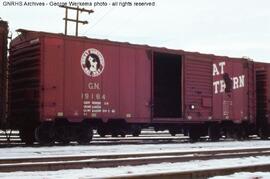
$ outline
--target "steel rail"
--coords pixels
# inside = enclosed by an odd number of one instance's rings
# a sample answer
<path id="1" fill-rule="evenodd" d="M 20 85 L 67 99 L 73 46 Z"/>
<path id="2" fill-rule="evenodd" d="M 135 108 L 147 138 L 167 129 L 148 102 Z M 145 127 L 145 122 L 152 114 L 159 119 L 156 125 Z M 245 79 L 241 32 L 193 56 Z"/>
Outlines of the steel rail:
<path id="1" fill-rule="evenodd" d="M 206 179 L 210 177 L 225 175 L 229 175 L 238 172 L 259 172 L 257 171 L 264 172 L 269 172 L 270 170 L 270 165 L 269 163 L 267 164 L 260 164 L 250 165 L 231 167 L 227 167 L 207 169 L 197 170 L 169 172 L 162 172 L 146 174 L 130 175 L 122 175 L 111 177 L 101 177 L 104 179 L 177 179 L 181 178 L 186 179 Z"/>
<path id="2" fill-rule="evenodd" d="M 206 150 L 200 150 L 186 151 L 164 152 L 152 152 L 126 154 L 116 154 L 94 155 L 88 155 L 66 156 L 57 156 L 35 157 L 29 158 L 31 157 L 23 158 L 15 158 L 1 159 L 0 157 L 0 164 L 17 163 L 39 162 L 47 162 L 66 161 L 87 160 L 93 159 L 97 160 L 98 159 L 109 159 L 130 158 L 152 157 L 174 156 L 195 155 L 193 156 L 206 155 L 215 155 L 219 154 L 220 155 L 234 153 L 232 154 L 247 153 L 252 153 L 252 152 L 257 154 L 260 153 L 266 153 L 270 152 L 270 148 L 269 147 L 265 147 L 263 148 L 242 148 L 238 149 Z"/>
<path id="3" fill-rule="evenodd" d="M 78 169 L 88 167 L 94 168 L 111 167 L 131 165 L 138 165 L 158 163 L 167 162 L 185 162 L 193 160 L 205 160 L 216 159 L 235 158 L 255 156 L 270 156 L 270 148 L 250 148 L 248 149 L 213 150 L 207 151 L 167 152 L 165 153 L 145 153 L 133 154 L 111 155 L 97 155 L 75 156 L 49 157 L 36 158 L 4 159 L 0 159 L 0 172 L 27 171 L 46 171 L 50 170 L 71 169 Z"/>

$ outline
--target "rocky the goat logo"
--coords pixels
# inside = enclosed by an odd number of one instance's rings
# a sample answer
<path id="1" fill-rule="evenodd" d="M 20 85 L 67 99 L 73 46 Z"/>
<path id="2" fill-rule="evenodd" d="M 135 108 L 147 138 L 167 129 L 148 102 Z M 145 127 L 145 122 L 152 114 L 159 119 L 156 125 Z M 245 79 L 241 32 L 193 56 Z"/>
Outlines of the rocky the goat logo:
<path id="1" fill-rule="evenodd" d="M 85 74 L 91 77 L 96 77 L 100 75 L 103 71 L 105 66 L 105 63 L 103 55 L 97 50 L 93 48 L 92 48 L 85 50 L 81 57 L 81 66 Z"/>

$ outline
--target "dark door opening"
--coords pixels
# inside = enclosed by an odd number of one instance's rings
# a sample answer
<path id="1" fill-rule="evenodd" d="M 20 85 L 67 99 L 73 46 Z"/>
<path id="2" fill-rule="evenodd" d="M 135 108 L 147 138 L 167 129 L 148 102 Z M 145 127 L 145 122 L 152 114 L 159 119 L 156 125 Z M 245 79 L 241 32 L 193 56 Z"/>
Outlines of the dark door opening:
<path id="1" fill-rule="evenodd" d="M 155 52 L 154 54 L 153 63 L 153 100 L 154 102 L 153 117 L 160 118 L 178 118 L 182 116 L 181 83 L 181 56 L 172 54 Z"/>

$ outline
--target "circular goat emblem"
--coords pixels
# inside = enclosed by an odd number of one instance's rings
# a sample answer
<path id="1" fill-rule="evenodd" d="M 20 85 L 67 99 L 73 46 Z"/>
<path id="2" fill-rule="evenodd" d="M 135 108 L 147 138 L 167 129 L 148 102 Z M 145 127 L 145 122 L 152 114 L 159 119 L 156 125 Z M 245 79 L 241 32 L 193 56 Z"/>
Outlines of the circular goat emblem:
<path id="1" fill-rule="evenodd" d="M 91 77 L 96 77 L 100 75 L 103 71 L 105 66 L 105 63 L 103 55 L 98 50 L 91 48 L 86 50 L 85 50 L 81 57 L 81 66 L 85 74 Z"/>

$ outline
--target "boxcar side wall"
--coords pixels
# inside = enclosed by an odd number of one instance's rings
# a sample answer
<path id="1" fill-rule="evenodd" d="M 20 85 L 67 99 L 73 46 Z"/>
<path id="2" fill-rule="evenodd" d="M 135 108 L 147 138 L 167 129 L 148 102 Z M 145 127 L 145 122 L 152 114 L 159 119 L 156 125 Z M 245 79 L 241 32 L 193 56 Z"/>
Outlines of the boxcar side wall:
<path id="1" fill-rule="evenodd" d="M 43 100 L 44 107 L 43 109 L 42 120 L 52 120 L 53 117 L 66 118 L 72 122 L 79 122 L 84 119 L 101 119 L 105 121 L 112 119 L 128 119 L 129 122 L 140 123 L 149 123 L 151 110 L 149 103 L 151 99 L 150 90 L 150 75 L 151 61 L 148 56 L 146 50 L 141 48 L 131 48 L 114 44 L 109 44 L 94 42 L 87 40 L 75 40 L 67 38 L 44 37 L 44 42 L 43 55 L 44 53 L 43 84 L 44 85 Z"/>
<path id="2" fill-rule="evenodd" d="M 84 119 L 88 119 L 93 118 L 105 121 L 112 119 L 125 119 L 129 122 L 136 123 L 151 123 L 151 74 L 151 58 L 147 53 L 147 48 L 139 48 L 111 43 L 104 43 L 96 41 L 51 37 L 49 36 L 44 38 L 44 62 L 43 83 L 44 87 L 42 120 L 50 120 L 55 117 L 64 117 L 73 122 L 78 122 Z M 227 121 L 232 121 L 239 124 L 243 121 L 254 122 L 255 118 L 254 105 L 251 101 L 255 99 L 252 76 L 253 70 L 253 63 L 243 59 L 233 59 L 226 57 L 217 57 L 192 53 L 188 53 L 184 55 L 184 59 L 183 70 L 184 68 L 183 94 L 184 122 Z M 168 122 L 178 122 L 174 120 L 165 120 Z M 179 118 L 179 122 L 183 121 Z"/>

